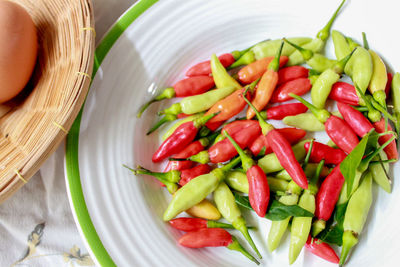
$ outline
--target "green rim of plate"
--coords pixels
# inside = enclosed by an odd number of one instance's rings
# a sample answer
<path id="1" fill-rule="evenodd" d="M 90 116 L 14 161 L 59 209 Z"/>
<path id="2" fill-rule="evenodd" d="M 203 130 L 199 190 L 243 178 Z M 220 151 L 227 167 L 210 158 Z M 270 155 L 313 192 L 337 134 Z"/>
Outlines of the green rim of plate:
<path id="1" fill-rule="evenodd" d="M 66 139 L 66 153 L 65 157 L 66 175 L 69 187 L 72 204 L 74 210 L 80 227 L 85 238 L 90 248 L 98 262 L 101 266 L 116 266 L 112 259 L 104 247 L 99 237 L 91 220 L 85 201 L 82 188 L 79 167 L 78 155 L 79 147 L 79 139 L 80 127 L 84 105 L 83 105 L 77 117 L 72 126 Z M 114 25 L 109 31 L 96 49 L 92 77 L 93 80 L 102 62 L 114 44 L 127 28 L 144 12 L 159 0 L 141 0 L 131 7 Z"/>

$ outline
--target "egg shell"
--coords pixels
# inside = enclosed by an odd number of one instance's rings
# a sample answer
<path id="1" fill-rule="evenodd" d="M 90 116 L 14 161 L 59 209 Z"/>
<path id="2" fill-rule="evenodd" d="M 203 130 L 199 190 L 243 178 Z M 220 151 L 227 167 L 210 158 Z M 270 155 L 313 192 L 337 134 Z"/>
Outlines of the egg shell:
<path id="1" fill-rule="evenodd" d="M 24 89 L 30 78 L 34 69 L 36 61 L 38 48 L 37 32 L 33 20 L 25 9 L 21 6 L 13 2 L 0 0 L 0 88 L 0 103 L 3 103 L 11 99 Z"/>

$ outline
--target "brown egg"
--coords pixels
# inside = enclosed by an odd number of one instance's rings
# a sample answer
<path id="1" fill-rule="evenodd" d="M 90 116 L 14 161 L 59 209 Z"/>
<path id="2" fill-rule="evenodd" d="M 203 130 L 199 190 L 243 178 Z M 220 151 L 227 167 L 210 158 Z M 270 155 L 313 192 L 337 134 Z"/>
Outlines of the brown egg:
<path id="1" fill-rule="evenodd" d="M 0 0 L 0 86 L 0 103 L 6 102 L 14 97 L 25 87 L 31 76 L 36 62 L 37 52 L 37 35 L 35 26 L 30 16 L 24 8 L 17 4 L 8 1 Z"/>

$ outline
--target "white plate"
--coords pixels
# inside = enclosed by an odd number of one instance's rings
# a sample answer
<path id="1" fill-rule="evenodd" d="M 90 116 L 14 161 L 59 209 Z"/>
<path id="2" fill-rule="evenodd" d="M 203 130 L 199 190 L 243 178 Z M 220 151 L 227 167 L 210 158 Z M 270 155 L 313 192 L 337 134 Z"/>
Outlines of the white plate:
<path id="1" fill-rule="evenodd" d="M 147 177 L 134 177 L 122 164 L 133 166 L 139 164 L 151 169 L 161 168 L 151 162 L 151 157 L 158 144 L 158 135 L 145 136 L 145 132 L 155 121 L 155 111 L 171 103 L 167 101 L 151 106 L 140 120 L 135 115 L 139 107 L 155 93 L 154 83 L 161 87 L 167 87 L 182 78 L 186 69 L 194 63 L 209 58 L 211 53 L 221 53 L 244 48 L 262 39 L 295 36 L 314 36 L 335 10 L 340 1 L 321 1 L 315 0 L 301 1 L 221 0 L 159 1 L 140 1 L 134 6 L 118 21 L 97 50 L 97 57 L 101 65 L 96 74 L 82 114 L 75 123 L 68 138 L 66 160 L 67 185 L 75 218 L 89 249 L 100 265 L 137 266 L 255 266 L 239 253 L 222 248 L 193 250 L 180 247 L 175 242 L 181 234 L 160 220 L 170 198 L 154 179 Z M 375 187 L 375 200 L 366 225 L 359 242 L 351 255 L 348 266 L 396 266 L 397 251 L 400 247 L 400 231 L 398 225 L 400 210 L 400 197 L 398 183 L 394 180 L 393 193 L 389 195 Z M 333 28 L 361 41 L 361 31 L 367 32 L 371 48 L 377 50 L 391 65 L 393 69 L 400 70 L 399 36 L 395 29 L 398 24 L 398 1 L 347 1 Z M 267 266 L 288 266 L 288 236 L 277 251 L 271 254 L 266 249 L 266 236 L 269 229 L 269 222 L 246 214 L 249 222 L 259 227 L 259 232 L 252 233 L 263 256 L 262 265 Z M 303 250 L 303 251 L 293 266 L 333 266 Z M 326 48 L 329 56 L 333 57 L 331 39 Z"/>

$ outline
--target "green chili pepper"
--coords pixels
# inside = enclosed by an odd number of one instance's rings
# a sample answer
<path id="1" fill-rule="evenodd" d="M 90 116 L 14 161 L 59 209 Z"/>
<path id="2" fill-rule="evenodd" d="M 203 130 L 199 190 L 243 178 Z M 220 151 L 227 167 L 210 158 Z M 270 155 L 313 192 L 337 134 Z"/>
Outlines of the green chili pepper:
<path id="1" fill-rule="evenodd" d="M 370 173 L 368 173 L 363 180 L 360 186 L 352 196 L 349 201 L 346 211 L 343 224 L 344 231 L 343 238 L 343 244 L 342 251 L 339 264 L 343 265 L 345 262 L 349 252 L 358 242 L 358 236 L 362 230 L 368 215 L 368 213 L 372 203 L 372 178 Z"/>
<path id="2" fill-rule="evenodd" d="M 347 75 L 350 76 L 354 84 L 358 84 L 357 85 L 364 94 L 367 88 L 370 82 L 373 70 L 373 66 L 372 59 L 369 52 L 364 47 L 358 46 L 353 54 L 353 55 L 347 63 L 344 70 Z"/>
<path id="3" fill-rule="evenodd" d="M 189 121 L 193 121 L 198 118 L 202 117 L 204 115 L 203 111 L 202 113 L 195 114 L 182 119 L 177 121 L 162 135 L 162 139 L 163 141 L 167 139 L 178 127 L 184 123 Z"/>
<path id="4" fill-rule="evenodd" d="M 395 73 L 393 77 L 391 88 L 392 95 L 393 107 L 394 116 L 397 120 L 397 123 L 395 123 L 395 127 L 398 134 L 400 131 L 400 73 Z"/>
<path id="5" fill-rule="evenodd" d="M 304 45 L 303 44 L 303 48 L 308 49 L 314 52 L 320 52 L 324 46 L 326 41 L 328 38 L 330 34 L 330 30 L 335 19 L 339 11 L 343 5 L 345 1 L 346 0 L 343 0 L 332 16 L 328 22 L 318 33 L 316 37 L 310 42 Z M 304 59 L 300 52 L 299 51 L 295 51 L 289 56 L 289 60 L 287 64 L 288 66 L 297 65 L 304 63 Z"/>
<path id="6" fill-rule="evenodd" d="M 380 187 L 388 193 L 391 193 L 391 181 L 388 176 L 387 174 L 389 170 L 389 165 L 390 164 L 381 162 L 388 159 L 387 158 L 386 153 L 381 152 L 379 156 L 377 158 L 377 162 L 370 163 L 369 167 L 369 171 L 371 172 L 373 179 Z"/>
<path id="7" fill-rule="evenodd" d="M 258 165 L 262 168 L 265 173 L 270 173 L 274 172 L 281 171 L 283 168 L 278 159 L 275 153 L 270 153 L 265 156 L 259 160 L 258 161 Z M 304 145 L 306 142 L 310 142 L 310 140 L 303 140 L 292 147 L 294 153 L 297 160 L 300 161 L 304 159 L 306 155 L 306 150 L 304 149 Z"/>
<path id="8" fill-rule="evenodd" d="M 294 217 L 292 222 L 291 231 L 291 235 L 289 251 L 289 262 L 290 264 L 294 263 L 305 244 L 307 240 L 310 233 L 312 222 L 312 217 Z M 298 205 L 312 213 L 315 213 L 316 205 L 315 196 L 318 190 L 317 185 L 320 176 L 323 169 L 324 163 L 323 159 L 318 165 L 314 175 L 307 177 L 313 177 L 310 179 L 309 188 L 306 190 L 304 192 L 300 198 Z M 312 149 L 312 144 L 311 142 L 309 150 L 310 152 Z"/>
<path id="9" fill-rule="evenodd" d="M 305 244 L 309 235 L 311 229 L 312 219 L 311 217 L 294 217 L 292 222 L 291 231 L 291 236 L 289 250 L 289 264 L 294 263 Z M 315 211 L 315 196 L 306 190 L 300 198 L 298 205 L 312 213 L 316 212 Z"/>
<path id="10" fill-rule="evenodd" d="M 262 257 L 254 243 L 248 231 L 245 220 L 242 216 L 239 208 L 236 203 L 235 198 L 228 186 L 222 181 L 215 190 L 214 193 L 214 200 L 218 209 L 224 218 L 233 225 L 233 227 L 241 232 L 250 245 L 261 259 Z M 199 178 L 193 179 L 195 180 Z"/>
<path id="11" fill-rule="evenodd" d="M 231 77 L 219 60 L 217 56 L 214 53 L 211 58 L 211 63 L 212 74 L 216 87 L 220 89 L 228 87 L 232 87 L 237 90 L 241 89 L 243 87 L 232 77 Z"/>
<path id="12" fill-rule="evenodd" d="M 190 180 L 186 185 L 176 192 L 174 197 L 169 204 L 165 212 L 163 218 L 165 222 L 170 220 L 180 213 L 186 210 L 200 202 L 204 199 L 217 188 L 220 183 L 225 177 L 226 172 L 228 171 L 240 162 L 240 157 L 236 158 L 226 165 L 224 167 L 215 169 L 209 173 L 199 176 L 195 179 Z"/>
<path id="13" fill-rule="evenodd" d="M 272 252 L 278 247 L 290 221 L 291 217 L 285 219 L 280 221 L 272 221 L 267 241 L 269 251 Z M 287 195 L 282 196 L 279 200 L 282 204 L 289 205 L 296 205 L 298 201 L 300 194 L 302 190 L 297 184 L 291 181 L 288 186 L 286 193 Z"/>
<path id="14" fill-rule="evenodd" d="M 251 49 L 254 53 L 256 59 L 258 60 L 267 57 L 272 57 L 276 55 L 276 53 L 280 48 L 282 39 L 277 39 L 275 40 L 268 40 L 260 43 L 256 45 Z M 292 38 L 286 38 L 290 41 L 298 45 L 302 45 L 311 41 L 312 39 L 308 37 L 296 37 Z M 287 56 L 294 52 L 295 48 L 287 44 L 285 44 L 282 49 L 281 55 L 283 55 Z"/>
<path id="15" fill-rule="evenodd" d="M 318 72 L 322 72 L 329 68 L 333 66 L 336 62 L 335 60 L 329 59 L 322 55 L 318 53 L 314 53 L 313 51 L 304 48 L 295 44 L 284 38 L 283 40 L 289 44 L 294 47 L 299 51 L 306 62 L 312 69 Z"/>
<path id="16" fill-rule="evenodd" d="M 332 38 L 334 45 L 336 58 L 339 60 L 340 60 L 350 54 L 352 50 L 349 45 L 347 41 L 345 36 L 339 32 L 335 30 L 332 30 L 331 35 L 332 33 Z"/>
<path id="17" fill-rule="evenodd" d="M 275 178 L 273 177 L 267 177 L 268 184 L 271 191 L 274 192 L 281 191 L 283 192 L 287 190 L 289 182 L 282 179 Z"/>
<path id="18" fill-rule="evenodd" d="M 249 186 L 246 173 L 239 171 L 230 171 L 227 175 L 225 179 L 226 184 L 233 189 L 240 192 L 248 194 L 249 190 Z"/>
<path id="19" fill-rule="evenodd" d="M 330 93 L 333 84 L 337 82 L 340 78 L 340 76 L 343 72 L 346 64 L 352 56 L 354 52 L 352 52 L 332 66 L 332 67 L 324 71 L 317 79 L 313 85 L 311 89 L 311 96 L 312 102 L 316 107 L 321 109 L 325 107 L 325 103 Z"/>
<path id="20" fill-rule="evenodd" d="M 227 87 L 211 90 L 205 93 L 198 95 L 186 97 L 181 100 L 181 102 L 173 104 L 168 108 L 163 110 L 160 114 L 174 114 L 176 115 L 180 113 L 189 114 L 193 114 L 208 110 L 217 102 L 222 99 L 231 94 L 237 89 L 231 86 Z"/>
<path id="21" fill-rule="evenodd" d="M 293 116 L 287 116 L 282 120 L 286 125 L 302 129 L 308 131 L 322 131 L 326 130 L 324 124 L 319 121 L 312 113 L 304 113 Z"/>
<path id="22" fill-rule="evenodd" d="M 386 67 L 383 61 L 379 56 L 377 53 L 370 49 L 369 48 L 369 53 L 370 53 L 373 64 L 373 70 L 369 86 L 369 90 L 373 96 L 373 97 L 382 107 L 386 107 L 386 95 L 385 90 L 387 82 L 387 72 Z"/>

